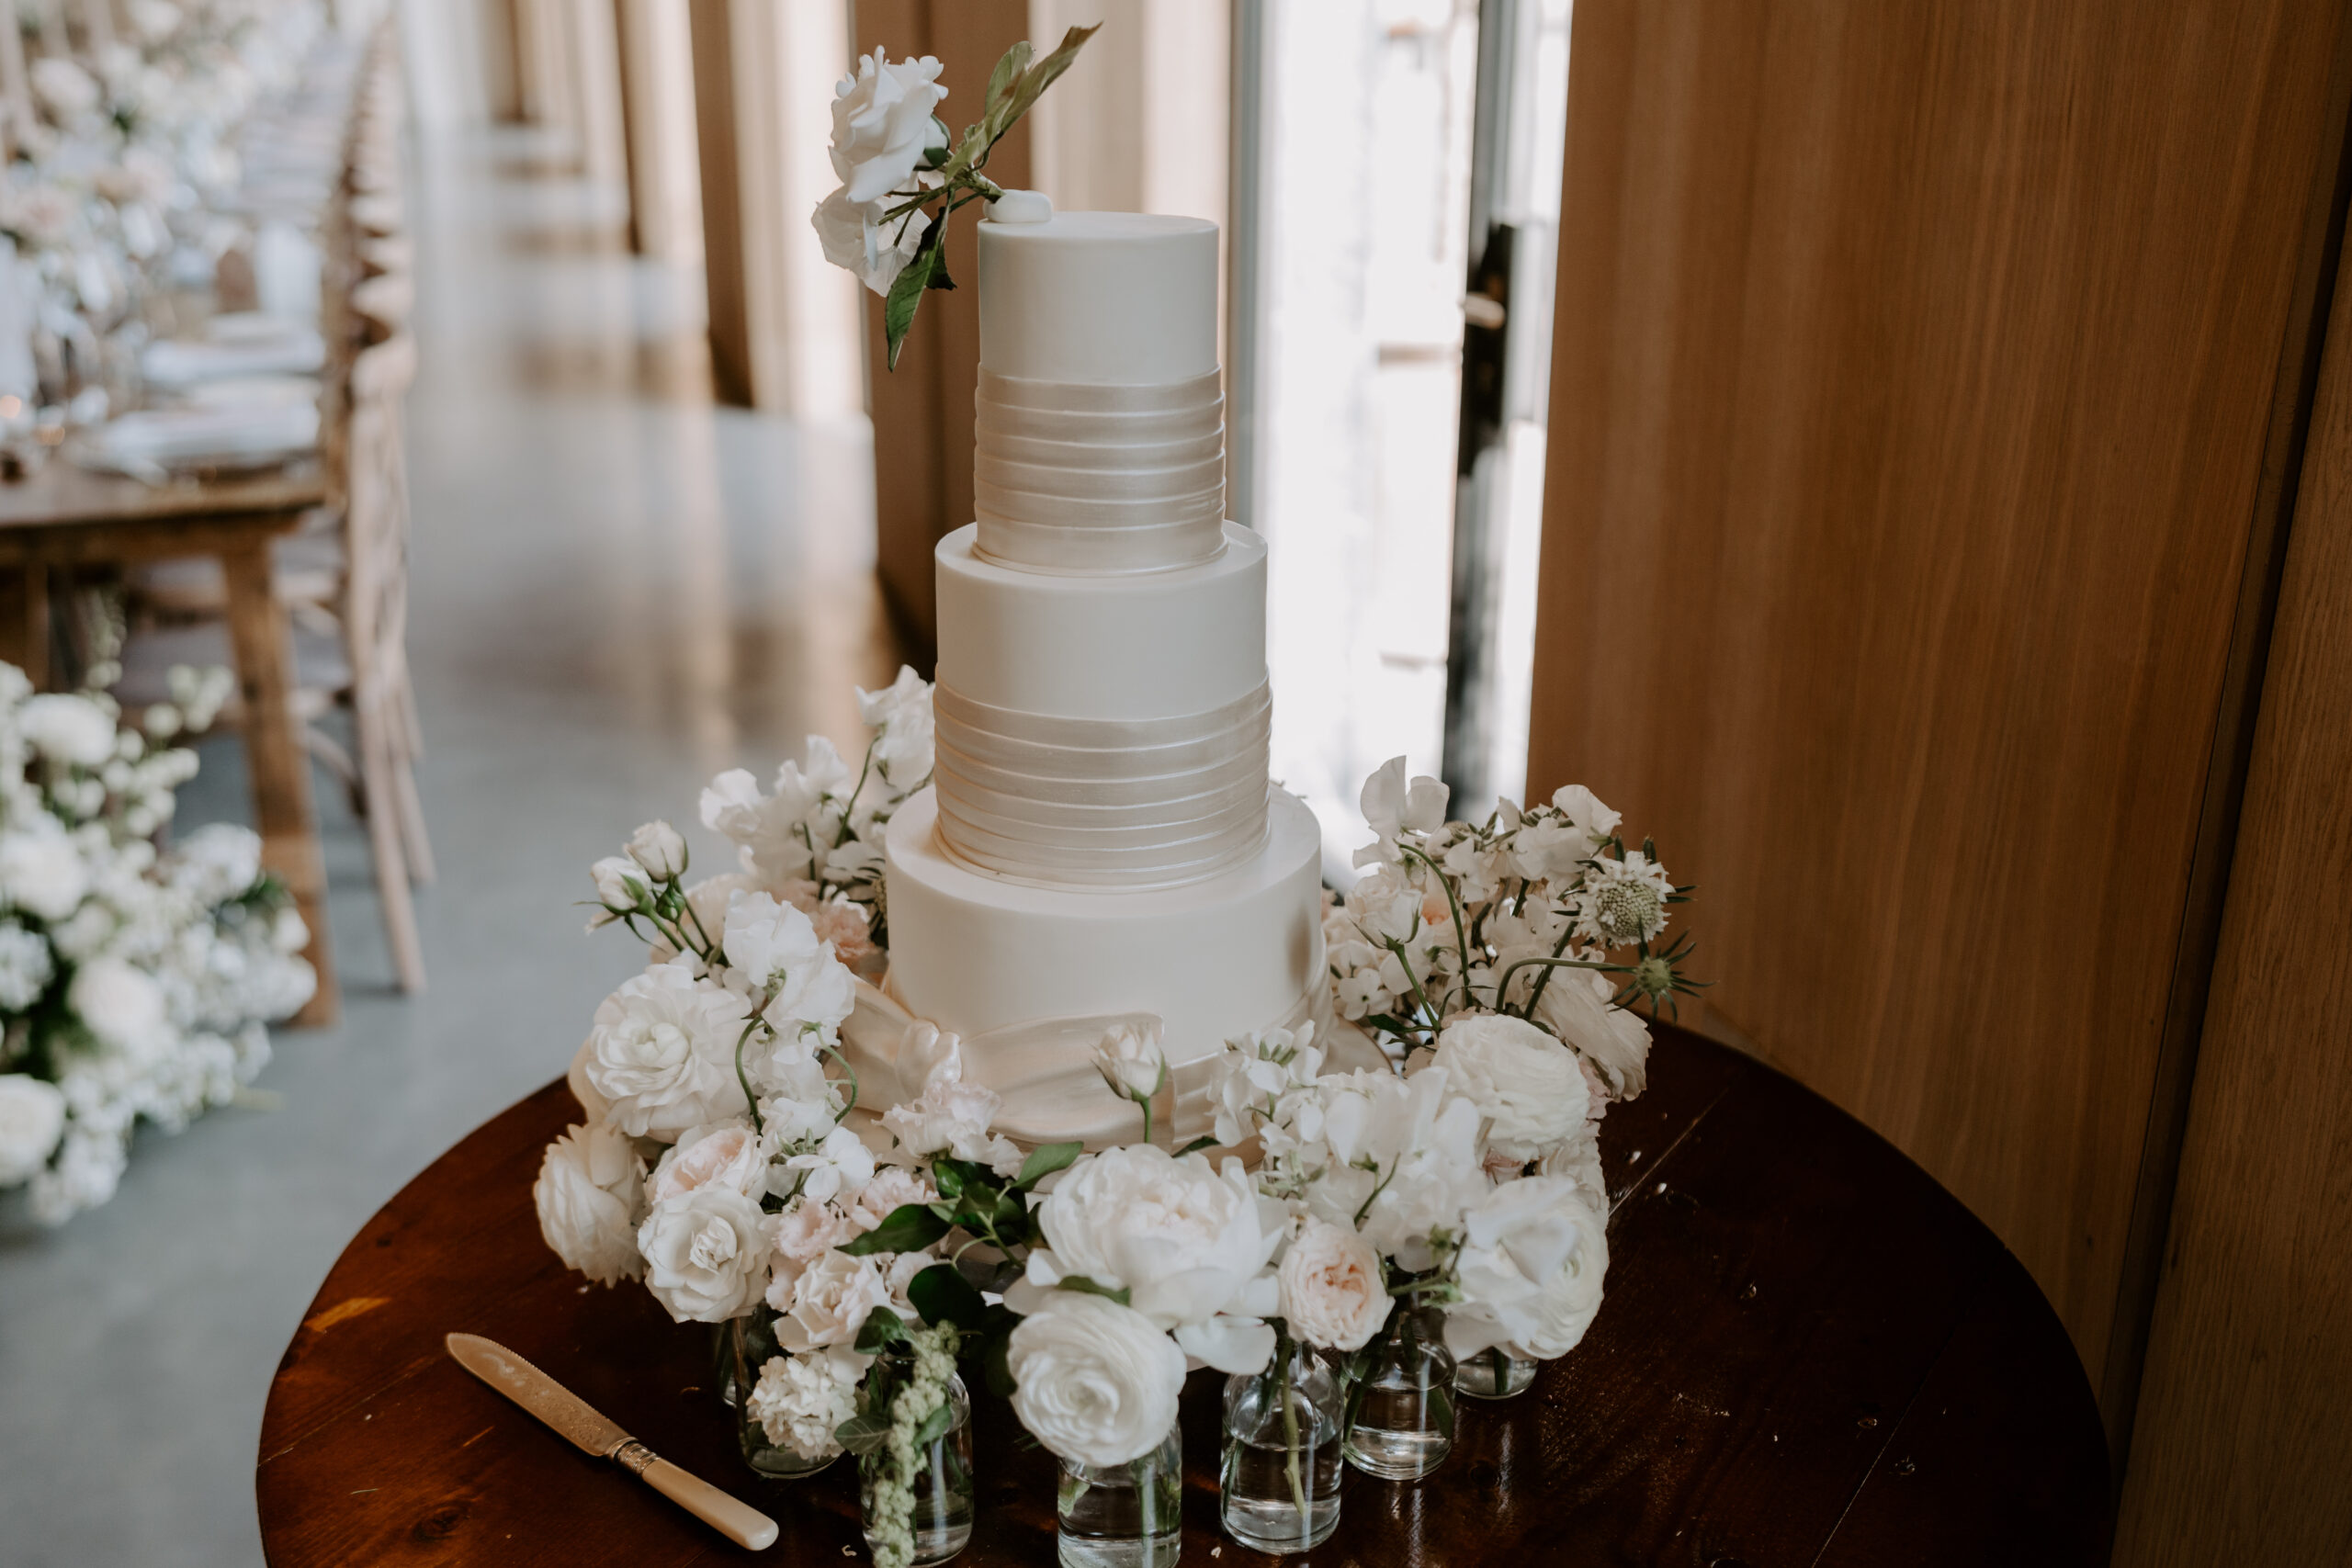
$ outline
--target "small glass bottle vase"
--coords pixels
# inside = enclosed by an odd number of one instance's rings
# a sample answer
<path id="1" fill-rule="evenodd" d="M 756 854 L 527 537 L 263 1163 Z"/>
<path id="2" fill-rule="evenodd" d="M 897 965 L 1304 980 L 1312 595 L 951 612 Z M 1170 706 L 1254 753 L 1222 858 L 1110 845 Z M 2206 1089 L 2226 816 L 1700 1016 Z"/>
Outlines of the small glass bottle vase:
<path id="1" fill-rule="evenodd" d="M 1062 1568 L 1174 1568 L 1182 1549 L 1182 1453 L 1180 1431 L 1174 1427 L 1151 1452 L 1120 1466 L 1091 1466 L 1061 1459 L 1057 1496 L 1057 1556 Z"/>
<path id="2" fill-rule="evenodd" d="M 1455 1389 L 1464 1395 L 1483 1400 L 1509 1399 L 1525 1392 L 1532 1384 L 1540 1366 L 1537 1360 L 1518 1359 L 1499 1346 L 1475 1354 L 1456 1365 Z"/>
<path id="3" fill-rule="evenodd" d="M 960 1376 L 951 1376 L 947 1390 L 950 1413 L 946 1430 L 917 1452 L 910 1486 L 911 1503 L 906 1529 L 910 1555 L 893 1558 L 876 1511 L 887 1487 L 896 1481 L 888 1447 L 859 1460 L 861 1522 L 868 1550 L 876 1564 L 896 1561 L 916 1568 L 946 1562 L 962 1551 L 972 1534 L 975 1506 L 970 1401 Z"/>
<path id="4" fill-rule="evenodd" d="M 784 1354 L 773 1333 L 776 1314 L 764 1307 L 729 1321 L 724 1327 L 718 1353 L 719 1395 L 731 1410 L 743 1459 L 752 1471 L 764 1478 L 785 1480 L 811 1475 L 827 1468 L 840 1453 L 836 1448 L 813 1460 L 790 1445 L 772 1438 L 751 1397 L 769 1359 Z"/>
<path id="5" fill-rule="evenodd" d="M 1443 1341 L 1443 1316 L 1437 1307 L 1408 1307 L 1401 1303 L 1378 1337 L 1358 1351 L 1350 1370 L 1344 1455 L 1350 1466 L 1383 1479 L 1414 1480 L 1431 1472 L 1450 1452 L 1453 1441 L 1455 1364 Z"/>
<path id="6" fill-rule="evenodd" d="M 1220 1484 L 1222 1524 L 1228 1534 L 1246 1546 L 1274 1554 L 1304 1552 L 1329 1538 L 1340 1515 L 1340 1437 L 1345 1406 L 1329 1367 L 1307 1348 L 1282 1335 L 1268 1366 L 1261 1372 L 1235 1374 L 1227 1381 Z"/>

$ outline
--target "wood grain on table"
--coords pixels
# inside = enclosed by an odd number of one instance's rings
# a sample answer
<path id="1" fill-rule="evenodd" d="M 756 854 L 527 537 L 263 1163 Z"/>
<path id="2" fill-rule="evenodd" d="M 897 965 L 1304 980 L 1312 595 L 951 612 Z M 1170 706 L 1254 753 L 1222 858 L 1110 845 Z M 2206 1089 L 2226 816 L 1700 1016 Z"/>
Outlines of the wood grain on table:
<path id="1" fill-rule="evenodd" d="M 1613 1210 L 1607 1299 L 1585 1343 L 1510 1403 L 1462 1402 L 1454 1455 L 1418 1485 L 1346 1474 L 1340 1529 L 1307 1559 L 1319 1564 L 1662 1563 L 1759 1568 L 1779 1564 L 2098 1564 L 2108 1533 L 2107 1454 L 2087 1382 L 2055 1317 L 2014 1259 L 1959 1205 L 1880 1139 L 1793 1083 L 1716 1044 L 1662 1027 L 1645 1095 L 1608 1113 L 1601 1145 Z M 441 1563 L 670 1565 L 745 1555 L 611 1466 L 586 1458 L 465 1372 L 441 1348 L 447 1331 L 481 1333 L 520 1352 L 662 1454 L 776 1516 L 785 1536 L 761 1561 L 815 1566 L 863 1556 L 849 1461 L 804 1483 L 760 1483 L 743 1466 L 713 1386 L 712 1329 L 672 1324 L 640 1287 L 596 1288 L 564 1269 L 540 1239 L 529 1190 L 546 1145 L 580 1111 L 560 1082 L 512 1107 L 458 1145 L 380 1211 L 343 1254 L 282 1359 L 265 1417 L 256 1484 L 266 1549 L 275 1567 Z M 1052 1461 L 1023 1438 L 1001 1401 L 976 1396 L 978 1524 L 961 1562 L 978 1568 L 1054 1562 Z M 1187 1562 L 1265 1562 L 1217 1530 L 1218 1376 L 1201 1372 L 1185 1391 Z"/>

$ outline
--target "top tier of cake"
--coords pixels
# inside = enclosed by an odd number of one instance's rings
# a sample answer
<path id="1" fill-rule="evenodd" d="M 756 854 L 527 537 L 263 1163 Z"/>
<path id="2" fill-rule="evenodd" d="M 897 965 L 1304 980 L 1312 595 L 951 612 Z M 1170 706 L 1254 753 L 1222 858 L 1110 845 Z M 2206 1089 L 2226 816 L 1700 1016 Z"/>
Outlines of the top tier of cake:
<path id="1" fill-rule="evenodd" d="M 982 556 L 1023 570 L 1087 574 L 1164 570 L 1210 560 L 1222 549 L 1224 447 L 1217 354 L 1217 228 L 1203 220 L 1127 213 L 1054 213 L 1041 197 L 1012 192 L 979 226 L 980 367 L 976 396 L 975 491 Z"/>

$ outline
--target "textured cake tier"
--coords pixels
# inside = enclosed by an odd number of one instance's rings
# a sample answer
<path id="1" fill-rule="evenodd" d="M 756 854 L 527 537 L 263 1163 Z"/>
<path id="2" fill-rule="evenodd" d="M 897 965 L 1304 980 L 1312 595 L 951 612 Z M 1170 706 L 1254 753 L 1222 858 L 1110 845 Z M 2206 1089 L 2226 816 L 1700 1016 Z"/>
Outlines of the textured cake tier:
<path id="1" fill-rule="evenodd" d="M 974 495 L 978 552 L 992 559 L 1041 571 L 1080 573 L 1147 572 L 1203 562 L 1219 552 L 1224 508 L 1223 403 L 1216 355 L 1217 229 L 1202 220 L 1116 213 L 1051 214 L 1049 205 L 1025 192 L 1026 201 L 1003 203 L 979 227 L 980 367 L 975 396 Z"/>
<path id="2" fill-rule="evenodd" d="M 944 852 L 936 838 L 934 801 L 929 791 L 910 798 L 892 819 L 886 837 L 892 994 L 914 1015 L 967 1038 L 966 1074 L 1007 1097 L 1003 1129 L 1028 1141 L 1136 1136 L 1139 1114 L 1104 1090 L 1082 1043 L 1040 1063 L 1032 1053 L 997 1061 L 978 1035 L 1051 1020 L 1145 1012 L 1161 1019 L 1178 1138 L 1206 1131 L 1204 1066 L 1231 1034 L 1299 1022 L 1327 993 L 1320 927 L 1319 829 L 1304 804 L 1275 791 L 1265 841 L 1251 859 L 1212 880 L 1159 893 L 1057 889 L 1021 886 L 975 873 Z"/>

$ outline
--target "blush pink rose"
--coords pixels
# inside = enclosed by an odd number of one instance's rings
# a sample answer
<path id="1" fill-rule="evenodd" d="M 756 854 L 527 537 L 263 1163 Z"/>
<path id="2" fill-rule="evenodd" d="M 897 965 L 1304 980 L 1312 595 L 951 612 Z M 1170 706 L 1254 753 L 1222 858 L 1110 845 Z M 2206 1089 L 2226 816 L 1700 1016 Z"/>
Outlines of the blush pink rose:
<path id="1" fill-rule="evenodd" d="M 662 1158 L 647 1183 L 648 1204 L 656 1205 L 715 1182 L 749 1196 L 757 1196 L 764 1185 L 767 1162 L 759 1136 L 748 1124 L 719 1124 L 688 1131 Z"/>

